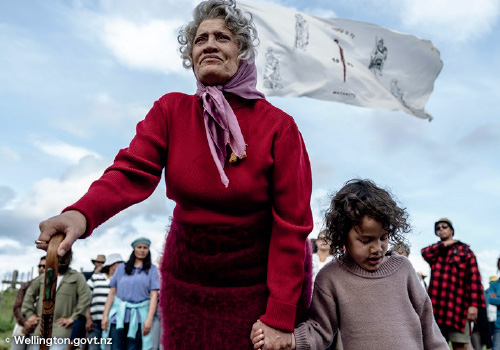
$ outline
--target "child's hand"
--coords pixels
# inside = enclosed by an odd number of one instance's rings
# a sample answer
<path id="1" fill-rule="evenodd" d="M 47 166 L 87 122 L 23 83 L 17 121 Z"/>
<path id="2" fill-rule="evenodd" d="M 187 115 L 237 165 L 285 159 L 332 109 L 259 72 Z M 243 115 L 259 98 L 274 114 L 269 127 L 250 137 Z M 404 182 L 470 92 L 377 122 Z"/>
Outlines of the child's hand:
<path id="1" fill-rule="evenodd" d="M 264 345 L 264 334 L 262 329 L 259 329 L 255 331 L 252 329 L 251 339 L 255 350 L 262 350 L 262 346 Z M 257 325 L 257 323 L 253 325 Z"/>

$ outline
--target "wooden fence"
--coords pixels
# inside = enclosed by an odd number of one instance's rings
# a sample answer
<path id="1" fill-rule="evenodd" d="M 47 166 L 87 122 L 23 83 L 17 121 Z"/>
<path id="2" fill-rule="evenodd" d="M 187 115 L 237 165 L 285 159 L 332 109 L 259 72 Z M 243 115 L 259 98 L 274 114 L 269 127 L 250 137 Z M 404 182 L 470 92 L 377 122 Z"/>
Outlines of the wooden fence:
<path id="1" fill-rule="evenodd" d="M 30 281 L 33 277 L 33 271 L 23 272 L 20 273 L 17 269 L 12 271 L 5 274 L 3 280 L 2 278 L 1 284 L 0 291 L 3 291 L 5 289 L 10 289 L 12 290 L 17 289 L 24 283 Z"/>

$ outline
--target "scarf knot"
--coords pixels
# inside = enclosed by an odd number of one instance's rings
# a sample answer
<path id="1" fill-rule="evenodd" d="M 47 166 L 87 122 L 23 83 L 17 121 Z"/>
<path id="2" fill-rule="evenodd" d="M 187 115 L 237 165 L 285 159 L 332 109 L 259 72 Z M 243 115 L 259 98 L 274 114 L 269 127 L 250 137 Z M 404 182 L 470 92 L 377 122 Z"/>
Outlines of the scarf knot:
<path id="1" fill-rule="evenodd" d="M 246 61 L 242 61 L 235 75 L 227 82 L 223 85 L 207 86 L 197 80 L 197 90 L 196 95 L 200 97 L 203 105 L 203 111 L 204 121 L 209 148 L 222 181 L 225 187 L 228 187 L 229 180 L 224 171 L 224 166 L 227 156 L 227 145 L 229 145 L 232 152 L 239 158 L 244 157 L 246 148 L 245 141 L 241 132 L 237 118 L 223 93 L 227 92 L 246 99 L 257 99 L 264 98 L 263 94 L 256 90 L 257 72 L 254 62 L 250 64 Z"/>

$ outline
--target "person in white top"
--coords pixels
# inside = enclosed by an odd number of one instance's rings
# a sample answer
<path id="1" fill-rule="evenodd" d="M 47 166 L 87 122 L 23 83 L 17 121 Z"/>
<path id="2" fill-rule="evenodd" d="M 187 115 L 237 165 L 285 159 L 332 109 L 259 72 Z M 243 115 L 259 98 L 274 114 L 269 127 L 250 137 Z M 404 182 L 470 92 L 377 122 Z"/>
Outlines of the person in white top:
<path id="1" fill-rule="evenodd" d="M 317 274 L 328 262 L 332 261 L 333 257 L 330 253 L 330 245 L 325 239 L 325 231 L 321 231 L 318 235 L 316 241 L 317 251 L 313 255 L 313 260 L 312 258 L 313 266 L 313 283 Z"/>

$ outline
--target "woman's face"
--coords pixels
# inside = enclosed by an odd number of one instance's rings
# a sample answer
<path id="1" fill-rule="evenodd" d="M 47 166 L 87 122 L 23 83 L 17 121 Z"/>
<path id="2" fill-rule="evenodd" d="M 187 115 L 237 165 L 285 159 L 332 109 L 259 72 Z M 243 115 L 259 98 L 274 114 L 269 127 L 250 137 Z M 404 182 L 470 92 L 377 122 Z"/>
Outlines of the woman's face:
<path id="1" fill-rule="evenodd" d="M 239 56 L 239 45 L 235 36 L 226 26 L 224 19 L 209 19 L 202 22 L 198 28 L 194 39 L 192 52 L 194 72 L 197 78 L 206 85 L 222 85 L 232 77 L 237 72 L 239 65 L 238 54 Z"/>
<path id="2" fill-rule="evenodd" d="M 147 244 L 143 243 L 136 245 L 134 249 L 134 253 L 137 260 L 138 259 L 144 260 L 148 254 L 149 250 L 149 246 Z"/>
<path id="3" fill-rule="evenodd" d="M 117 268 L 120 263 L 121 262 L 118 262 L 114 263 L 114 264 L 110 266 L 109 271 L 109 276 L 113 276 L 113 275 Z"/>
<path id="4" fill-rule="evenodd" d="M 325 251 L 330 250 L 330 244 L 326 242 L 324 233 L 320 233 L 317 238 L 316 243 L 319 251 L 320 250 Z"/>

